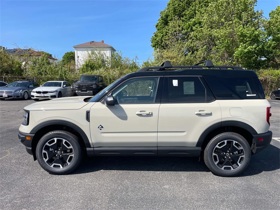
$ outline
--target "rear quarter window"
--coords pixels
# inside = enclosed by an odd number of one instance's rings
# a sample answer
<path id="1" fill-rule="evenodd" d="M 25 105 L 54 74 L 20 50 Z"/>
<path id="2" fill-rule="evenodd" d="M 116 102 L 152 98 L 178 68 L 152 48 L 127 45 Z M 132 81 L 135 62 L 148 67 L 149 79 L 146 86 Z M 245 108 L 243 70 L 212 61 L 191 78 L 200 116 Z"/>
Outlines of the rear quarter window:
<path id="1" fill-rule="evenodd" d="M 229 99 L 227 100 L 234 99 L 263 99 L 265 98 L 263 90 L 261 85 L 257 77 L 224 77 L 218 77 L 210 76 L 205 78 L 206 82 L 207 82 L 216 98 L 217 99 L 224 100 Z"/>

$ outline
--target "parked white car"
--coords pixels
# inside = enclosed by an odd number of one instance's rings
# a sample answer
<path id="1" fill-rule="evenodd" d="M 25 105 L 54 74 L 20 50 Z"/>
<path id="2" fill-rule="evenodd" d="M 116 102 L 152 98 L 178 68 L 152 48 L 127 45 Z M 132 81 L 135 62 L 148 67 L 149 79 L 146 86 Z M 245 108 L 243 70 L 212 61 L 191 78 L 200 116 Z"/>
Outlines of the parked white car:
<path id="1" fill-rule="evenodd" d="M 73 96 L 73 92 L 72 87 L 67 81 L 48 81 L 41 86 L 32 90 L 31 94 L 31 98 L 34 100 L 42 100 L 56 98 L 69 96 Z"/>

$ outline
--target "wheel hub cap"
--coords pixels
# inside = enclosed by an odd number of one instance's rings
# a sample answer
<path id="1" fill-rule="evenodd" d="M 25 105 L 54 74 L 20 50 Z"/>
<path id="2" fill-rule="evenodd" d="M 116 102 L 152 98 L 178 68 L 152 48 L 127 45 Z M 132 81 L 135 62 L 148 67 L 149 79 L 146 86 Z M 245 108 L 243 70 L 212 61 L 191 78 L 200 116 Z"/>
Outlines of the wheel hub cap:
<path id="1" fill-rule="evenodd" d="M 46 142 L 42 150 L 43 161 L 44 160 L 46 164 L 53 168 L 63 168 L 69 165 L 72 161 L 74 157 L 74 151 L 73 147 L 70 142 L 65 139 L 61 138 L 52 138 Z"/>
<path id="2" fill-rule="evenodd" d="M 217 167 L 223 170 L 234 170 L 241 166 L 243 163 L 245 159 L 244 149 L 241 144 L 234 140 L 223 140 L 216 145 L 213 150 L 212 157 L 212 158 L 214 162 Z"/>

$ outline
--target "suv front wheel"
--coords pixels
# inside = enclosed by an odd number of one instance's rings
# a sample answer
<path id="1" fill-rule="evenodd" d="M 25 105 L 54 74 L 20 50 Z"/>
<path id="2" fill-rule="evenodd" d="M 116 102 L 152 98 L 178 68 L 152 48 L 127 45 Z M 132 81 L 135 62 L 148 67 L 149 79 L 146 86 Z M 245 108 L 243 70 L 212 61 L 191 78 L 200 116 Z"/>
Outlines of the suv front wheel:
<path id="1" fill-rule="evenodd" d="M 62 131 L 58 130 L 59 131 L 52 131 L 46 134 L 40 139 L 36 148 L 36 154 L 38 161 L 42 168 L 50 173 L 55 174 L 66 174 L 70 173 L 76 169 L 80 164 L 82 157 L 81 147 L 76 136 L 66 131 Z"/>
<path id="2" fill-rule="evenodd" d="M 244 171 L 248 165 L 250 161 L 251 157 L 251 152 L 250 147 L 248 143 L 244 137 L 236 133 L 232 132 L 226 132 L 218 135 L 211 139 L 204 151 L 204 161 L 206 165 L 211 171 L 214 174 L 221 176 L 234 176 L 238 175 Z"/>

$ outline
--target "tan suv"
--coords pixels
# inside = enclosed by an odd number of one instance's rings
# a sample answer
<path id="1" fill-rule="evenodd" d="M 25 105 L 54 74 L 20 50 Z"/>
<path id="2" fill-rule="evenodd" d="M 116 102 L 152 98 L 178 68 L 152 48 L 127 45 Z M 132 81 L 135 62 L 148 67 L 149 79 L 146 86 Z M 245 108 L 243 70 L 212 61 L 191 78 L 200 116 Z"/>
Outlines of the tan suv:
<path id="1" fill-rule="evenodd" d="M 207 166 L 214 174 L 222 176 L 236 176 L 243 172 L 250 162 L 251 155 L 268 146 L 273 135 L 269 130 L 270 104 L 266 99 L 261 85 L 254 71 L 244 70 L 236 67 L 220 66 L 213 66 L 211 62 L 206 62 L 206 66 L 173 66 L 168 62 L 161 66 L 145 68 L 120 78 L 93 97 L 73 97 L 32 104 L 24 108 L 25 112 L 24 120 L 19 129 L 19 138 L 26 148 L 46 171 L 55 174 L 65 174 L 73 171 L 81 164 L 83 153 L 91 156 L 104 155 L 128 155 L 201 156 Z"/>

